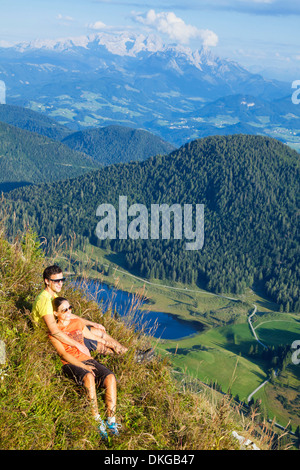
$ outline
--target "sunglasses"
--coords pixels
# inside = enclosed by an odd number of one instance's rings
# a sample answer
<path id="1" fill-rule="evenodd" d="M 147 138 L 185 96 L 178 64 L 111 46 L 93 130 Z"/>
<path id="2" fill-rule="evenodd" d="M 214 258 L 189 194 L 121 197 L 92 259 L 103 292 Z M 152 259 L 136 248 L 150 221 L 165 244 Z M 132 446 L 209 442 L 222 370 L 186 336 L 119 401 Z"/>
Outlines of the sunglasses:
<path id="1" fill-rule="evenodd" d="M 50 281 L 55 283 L 64 282 L 65 280 L 65 278 L 60 278 L 62 279 L 47 279 Z"/>
<path id="2" fill-rule="evenodd" d="M 71 307 L 70 305 L 69 307 L 62 310 L 62 313 L 66 313 L 68 311 L 73 309 L 72 305 Z"/>

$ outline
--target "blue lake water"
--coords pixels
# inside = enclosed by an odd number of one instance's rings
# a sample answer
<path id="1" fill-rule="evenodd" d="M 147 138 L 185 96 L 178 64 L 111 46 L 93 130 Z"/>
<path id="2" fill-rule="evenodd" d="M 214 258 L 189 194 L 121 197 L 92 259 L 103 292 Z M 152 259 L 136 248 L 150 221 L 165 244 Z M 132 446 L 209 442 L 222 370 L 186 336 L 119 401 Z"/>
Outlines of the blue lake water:
<path id="1" fill-rule="evenodd" d="M 84 280 L 84 288 L 99 305 L 101 305 L 104 312 L 111 308 L 112 312 L 116 312 L 125 319 L 130 318 L 132 322 L 136 325 L 137 329 L 143 329 L 146 334 L 150 334 L 156 338 L 169 339 L 178 339 L 192 335 L 198 332 L 202 329 L 200 323 L 182 320 L 171 314 L 147 310 L 147 304 L 140 299 L 135 295 L 109 286 L 94 280 Z M 134 314 L 130 313 L 134 310 Z"/>

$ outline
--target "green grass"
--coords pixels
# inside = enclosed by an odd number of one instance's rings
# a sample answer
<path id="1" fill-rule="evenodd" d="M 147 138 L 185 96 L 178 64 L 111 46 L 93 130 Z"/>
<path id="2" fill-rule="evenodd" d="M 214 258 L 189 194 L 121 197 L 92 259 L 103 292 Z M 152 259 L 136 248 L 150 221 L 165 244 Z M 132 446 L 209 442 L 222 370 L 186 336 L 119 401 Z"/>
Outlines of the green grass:
<path id="1" fill-rule="evenodd" d="M 300 367 L 295 365 L 289 365 L 280 375 L 280 377 L 267 384 L 263 389 L 259 390 L 255 396 L 256 399 L 262 400 L 263 407 L 268 418 L 284 426 L 291 425 L 294 432 L 299 425 L 300 421 L 300 404 L 299 400 L 300 396 L 299 388 L 300 374 Z"/>
<path id="2" fill-rule="evenodd" d="M 233 395 L 239 394 L 240 400 L 246 401 L 249 394 L 267 378 L 265 373 L 260 364 L 255 363 L 246 357 L 251 344 L 256 344 L 246 323 L 227 327 L 213 328 L 199 335 L 178 342 L 174 341 L 170 342 L 163 341 L 161 346 L 164 350 L 175 354 L 172 361 L 175 367 L 185 370 L 189 374 L 198 378 L 205 383 L 217 382 L 225 393 L 229 392 Z"/>
<path id="3" fill-rule="evenodd" d="M 254 324 L 255 330 L 259 338 L 264 344 L 269 345 L 273 345 L 292 344 L 295 340 L 300 338 L 300 319 L 294 315 L 290 314 L 290 315 L 279 314 L 277 315 L 269 316 L 261 318 Z"/>

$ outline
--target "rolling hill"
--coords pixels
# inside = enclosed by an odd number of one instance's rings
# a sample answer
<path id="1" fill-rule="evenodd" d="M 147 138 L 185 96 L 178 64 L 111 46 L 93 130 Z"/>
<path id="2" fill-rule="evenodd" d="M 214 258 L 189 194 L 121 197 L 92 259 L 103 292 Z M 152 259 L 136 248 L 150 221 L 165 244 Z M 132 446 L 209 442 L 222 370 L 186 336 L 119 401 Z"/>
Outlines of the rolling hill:
<path id="1" fill-rule="evenodd" d="M 75 132 L 42 114 L 22 107 L 6 105 L 0 105 L 0 191 L 8 191 L 20 186 L 61 180 L 74 177 L 104 165 L 135 160 L 143 160 L 151 156 L 170 153 L 175 147 L 160 138 L 146 131 L 119 126 L 110 126 L 106 128 L 100 128 L 88 129 L 81 132 Z"/>
<path id="2" fill-rule="evenodd" d="M 94 128 L 73 133 L 61 141 L 74 150 L 86 153 L 95 159 L 94 160 L 103 165 L 109 165 L 109 164 L 132 161 L 142 161 L 149 157 L 161 154 L 167 154 L 174 150 L 175 147 L 150 133 L 144 130 L 128 128 L 124 126 L 110 126 L 102 128 Z"/>
<path id="3" fill-rule="evenodd" d="M 230 136 L 217 136 L 196 140 L 165 156 L 157 156 L 141 162 L 113 165 L 65 182 L 64 186 L 58 188 L 51 184 L 19 189 L 9 193 L 2 207 L 15 215 L 9 227 L 12 236 L 25 222 L 36 230 L 40 236 L 53 237 L 61 235 L 66 240 L 75 234 L 77 242 L 82 247 L 86 240 L 104 247 L 108 245 L 116 252 L 122 252 L 128 269 L 148 278 L 172 279 L 177 281 L 201 285 L 214 292 L 230 292 L 241 293 L 255 282 L 284 310 L 296 311 L 300 309 L 299 298 L 300 255 L 299 248 L 299 154 L 275 139 L 259 136 L 234 135 Z M 118 210 L 119 196 L 127 196 L 129 205 L 136 203 L 145 205 L 149 212 L 151 204 L 192 204 L 204 204 L 204 222 L 205 236 L 203 249 L 191 251 L 185 249 L 185 240 L 150 239 L 150 230 L 148 239 L 117 239 L 100 241 L 94 233 L 100 218 L 96 216 L 96 209 L 101 204 L 111 204 Z"/>
<path id="4" fill-rule="evenodd" d="M 5 104 L 0 104 L 0 121 L 28 131 L 34 132 L 57 141 L 60 141 L 73 131 L 62 125 L 57 121 L 43 114 L 27 108 Z"/>
<path id="5" fill-rule="evenodd" d="M 25 130 L 20 129 L 14 126 L 0 122 L 0 191 L 7 191 L 19 186 L 62 180 L 73 177 L 98 168 L 99 166 L 92 158 L 84 154 L 72 150 L 67 146 L 41 135 Z"/>

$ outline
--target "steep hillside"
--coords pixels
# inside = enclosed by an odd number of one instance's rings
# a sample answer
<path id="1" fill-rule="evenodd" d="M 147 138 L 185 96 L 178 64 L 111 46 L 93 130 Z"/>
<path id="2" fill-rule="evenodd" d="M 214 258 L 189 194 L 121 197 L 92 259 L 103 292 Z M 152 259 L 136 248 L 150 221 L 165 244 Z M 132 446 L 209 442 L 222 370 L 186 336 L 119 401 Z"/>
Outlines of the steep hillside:
<path id="1" fill-rule="evenodd" d="M 35 183 L 41 183 L 62 180 L 68 178 L 74 177 L 100 167 L 92 158 L 81 153 L 71 150 L 68 146 L 32 132 L 15 127 L 5 123 L 0 123 L 0 190 L 5 191 L 9 190 L 17 186 Z"/>
<path id="2" fill-rule="evenodd" d="M 149 157 L 161 154 L 169 154 L 175 147 L 150 133 L 144 130 L 128 128 L 123 126 L 109 126 L 102 128 L 94 128 L 74 133 L 65 138 L 62 142 L 74 150 L 86 153 L 92 157 L 98 162 L 103 165 L 107 165 L 115 163 L 133 161 L 142 161 Z"/>
<path id="3" fill-rule="evenodd" d="M 22 129 L 34 132 L 57 141 L 60 141 L 72 132 L 72 131 L 58 122 L 41 113 L 23 107 L 4 104 L 0 104 L 0 122 L 6 123 Z"/>
<path id="4" fill-rule="evenodd" d="M 211 137 L 194 141 L 164 157 L 154 157 L 145 161 L 111 166 L 67 182 L 60 189 L 50 185 L 33 188 L 26 188 L 12 192 L 3 207 L 8 207 L 15 215 L 10 224 L 11 235 L 26 222 L 49 240 L 56 235 L 66 239 L 75 233 L 78 242 L 87 238 L 93 243 L 107 246 L 107 240 L 100 242 L 95 233 L 100 217 L 95 216 L 99 204 L 111 203 L 118 212 L 119 196 L 127 196 L 129 205 L 136 203 L 145 205 L 150 215 L 152 204 L 190 204 L 195 208 L 196 204 L 204 204 L 204 245 L 202 249 L 191 251 L 186 250 L 187 237 L 177 240 L 159 239 L 151 240 L 150 220 L 146 239 L 142 239 L 112 240 L 110 244 L 115 251 L 123 252 L 128 268 L 148 278 L 166 278 L 189 283 L 195 282 L 214 292 L 231 292 L 240 293 L 257 282 L 284 310 L 299 310 L 300 260 L 298 223 L 299 205 L 299 154 L 274 139 L 256 136 L 235 135 L 224 137 Z M 135 233 L 139 237 L 137 226 Z"/>

